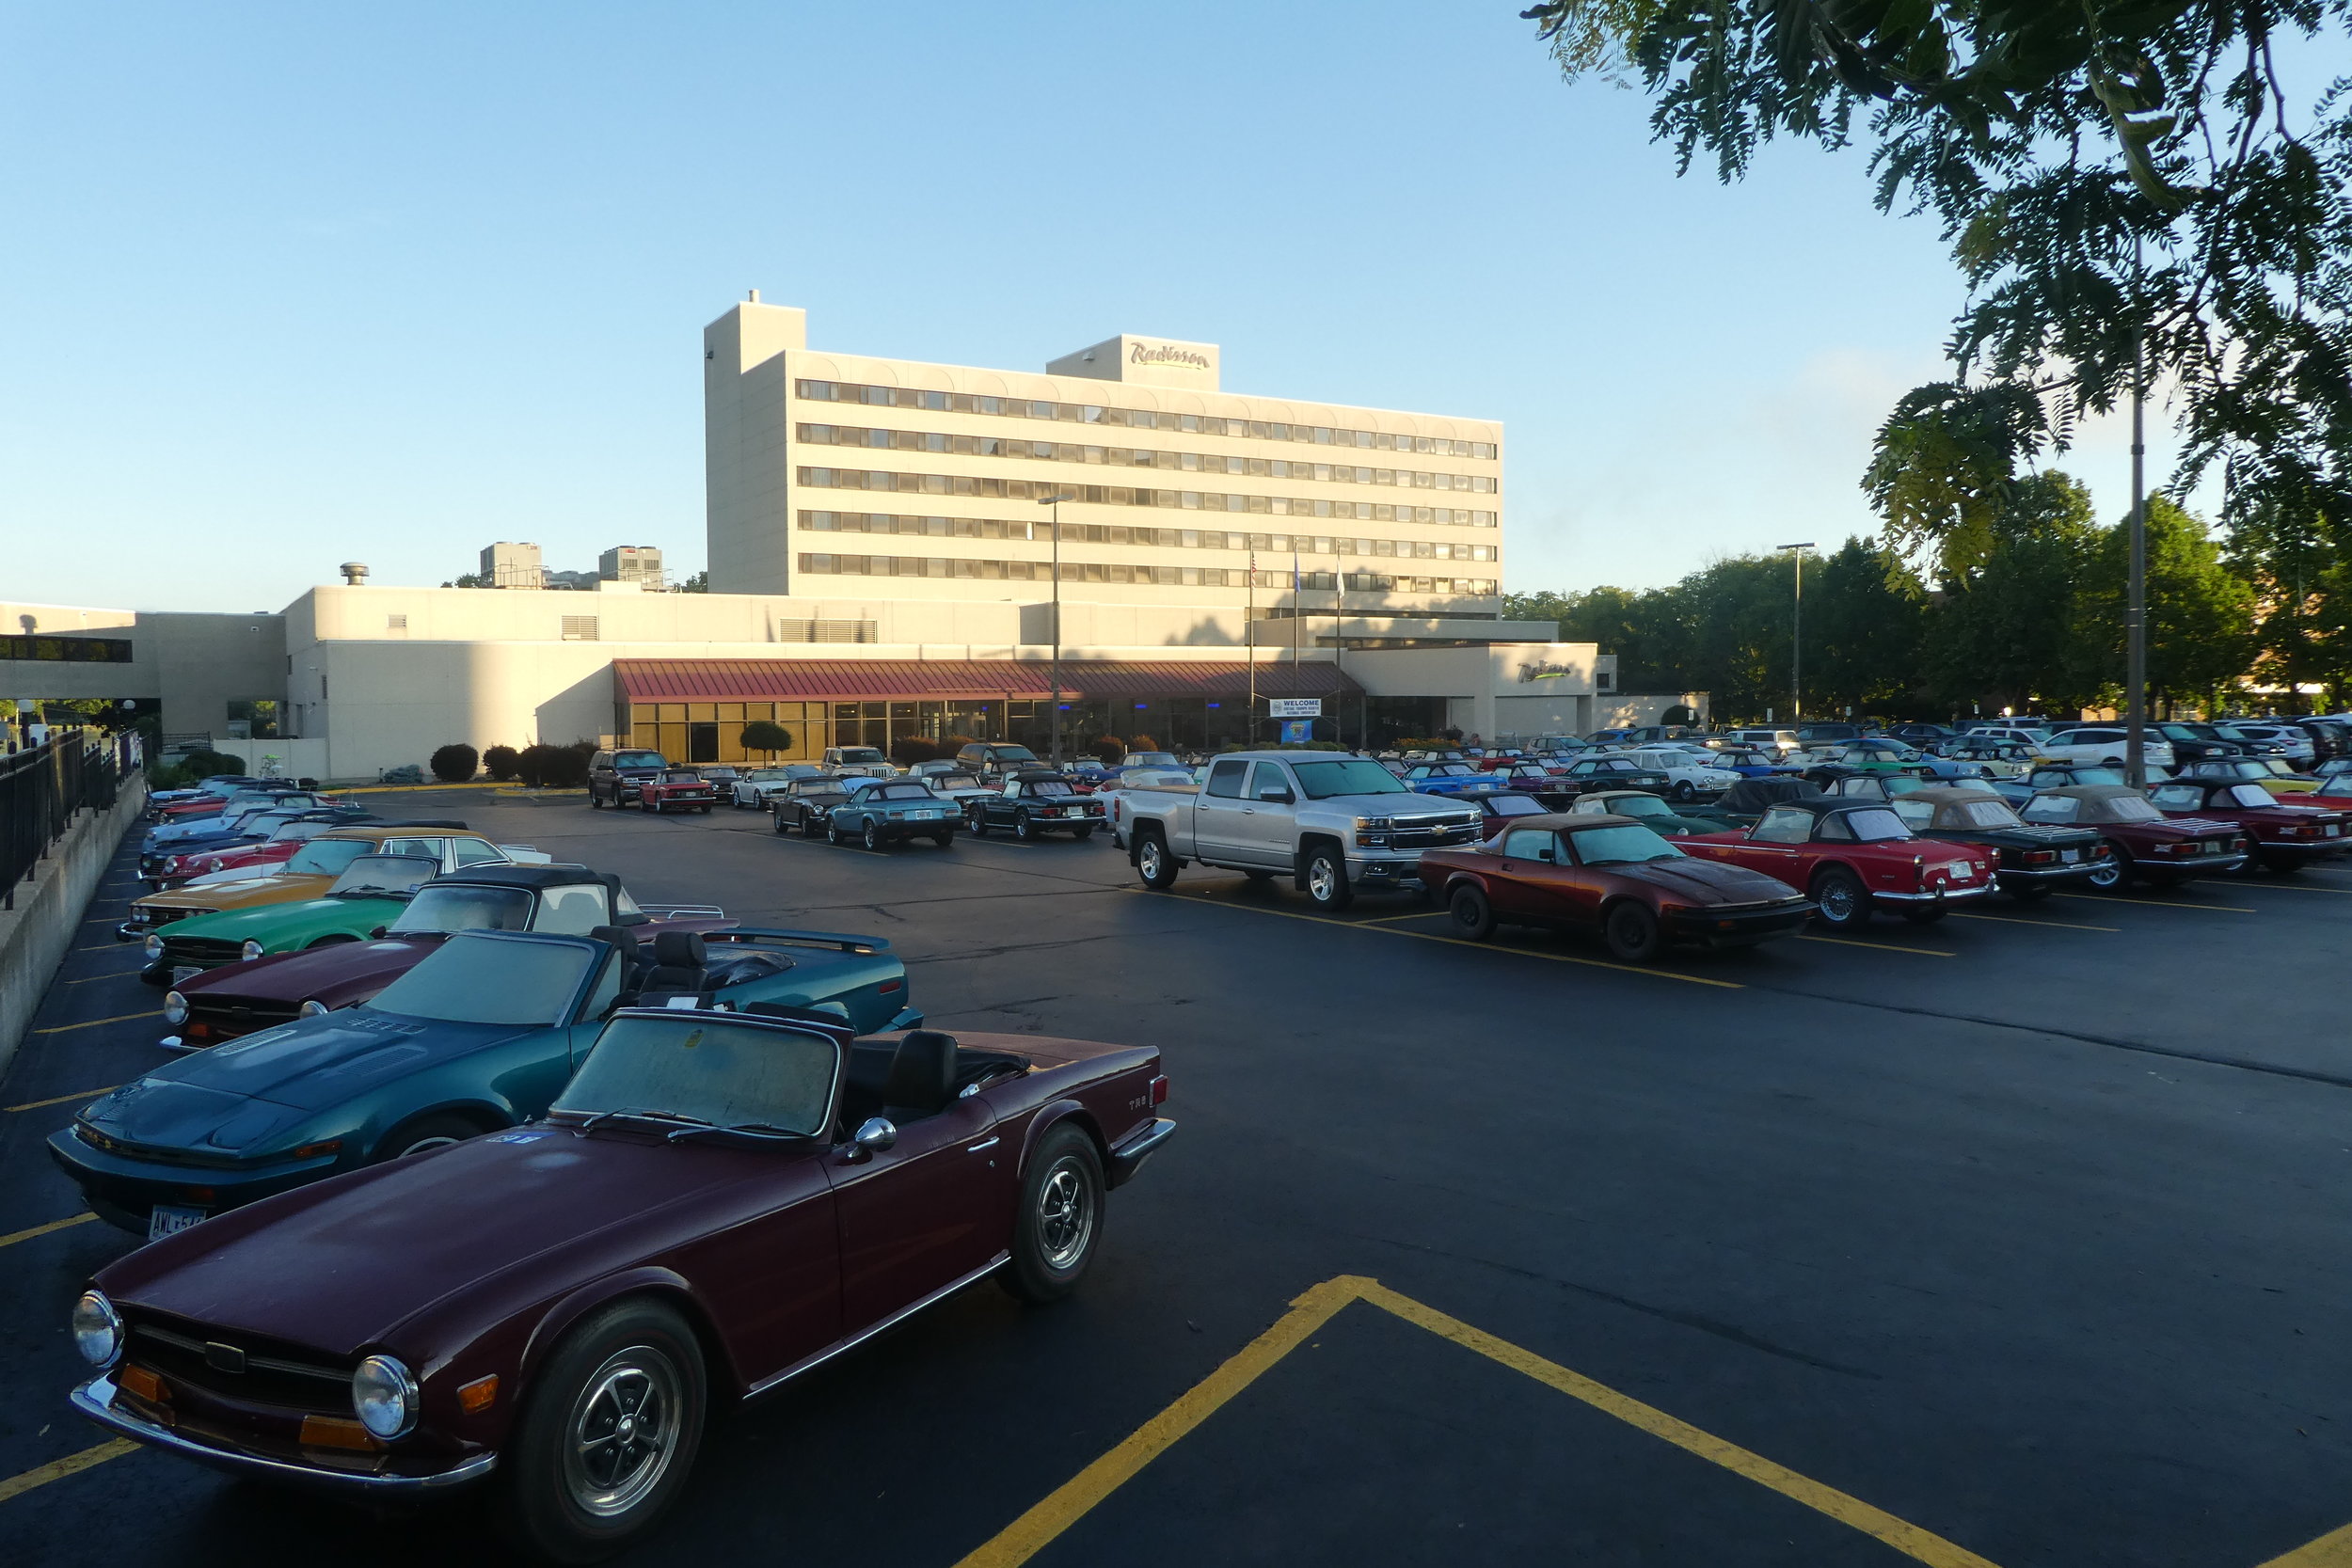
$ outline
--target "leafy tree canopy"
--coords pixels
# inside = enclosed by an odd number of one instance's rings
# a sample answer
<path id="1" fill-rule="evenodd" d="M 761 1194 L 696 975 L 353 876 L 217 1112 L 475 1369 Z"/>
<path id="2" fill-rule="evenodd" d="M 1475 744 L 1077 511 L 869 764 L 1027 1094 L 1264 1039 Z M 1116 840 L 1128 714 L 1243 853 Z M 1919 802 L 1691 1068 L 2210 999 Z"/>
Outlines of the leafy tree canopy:
<path id="1" fill-rule="evenodd" d="M 2230 524 L 2281 507 L 2352 520 L 2352 90 L 2344 82 L 2303 103 L 2283 88 L 2280 56 L 2312 40 L 2342 58 L 2352 0 L 1545 0 L 1528 11 L 1567 74 L 1638 79 L 1654 99 L 1653 130 L 1688 166 L 1706 153 L 1725 181 L 1743 175 L 1763 141 L 1791 135 L 1834 148 L 1867 139 L 1881 210 L 1928 213 L 1938 220 L 1970 291 L 1948 344 L 1957 374 L 1903 397 L 1883 429 L 1866 483 L 1896 549 L 1932 546 L 1947 574 L 1981 563 L 1993 551 L 2011 477 L 2040 451 L 2065 449 L 2083 412 L 2109 410 L 2130 393 L 2144 339 L 2144 377 L 2172 388 L 2186 449 L 2176 489 L 2220 464 Z"/>

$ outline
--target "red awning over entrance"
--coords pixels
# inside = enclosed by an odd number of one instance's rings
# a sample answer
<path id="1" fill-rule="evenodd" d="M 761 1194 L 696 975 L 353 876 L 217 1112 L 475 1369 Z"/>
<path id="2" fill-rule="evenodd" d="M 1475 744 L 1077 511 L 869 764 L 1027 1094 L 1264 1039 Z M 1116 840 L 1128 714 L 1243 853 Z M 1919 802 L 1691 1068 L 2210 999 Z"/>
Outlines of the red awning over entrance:
<path id="1" fill-rule="evenodd" d="M 612 663 L 619 694 L 624 702 L 678 702 L 1045 699 L 1051 692 L 1051 665 L 1041 660 L 794 659 L 618 659 Z M 1067 661 L 1061 667 L 1061 690 L 1066 698 L 1107 700 L 1240 697 L 1250 689 L 1249 665 L 1244 661 Z M 1328 662 L 1263 659 L 1256 664 L 1256 689 L 1262 697 L 1333 697 L 1358 695 L 1361 687 Z"/>

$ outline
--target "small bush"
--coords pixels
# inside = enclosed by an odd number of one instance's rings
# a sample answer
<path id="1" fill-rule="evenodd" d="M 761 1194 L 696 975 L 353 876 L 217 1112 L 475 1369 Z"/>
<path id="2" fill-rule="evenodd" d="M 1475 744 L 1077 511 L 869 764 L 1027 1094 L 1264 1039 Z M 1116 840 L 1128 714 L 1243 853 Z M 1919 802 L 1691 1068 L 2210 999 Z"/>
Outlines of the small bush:
<path id="1" fill-rule="evenodd" d="M 192 787 L 198 781 L 183 766 L 159 763 L 147 766 L 146 774 L 151 791 L 165 791 Z"/>
<path id="2" fill-rule="evenodd" d="M 482 760 L 485 769 L 493 781 L 505 782 L 514 780 L 517 777 L 519 754 L 515 748 L 501 745 L 491 747 L 484 752 Z"/>
<path id="3" fill-rule="evenodd" d="M 595 748 L 583 752 L 575 746 L 553 746 L 541 743 L 526 748 L 517 756 L 517 772 L 523 783 L 530 785 L 547 787 L 579 787 L 586 783 L 589 760 Z"/>
<path id="4" fill-rule="evenodd" d="M 761 752 L 771 756 L 777 752 L 790 750 L 795 742 L 790 731 L 772 720 L 762 720 L 749 722 L 742 727 L 739 736 L 739 746 L 747 752 Z"/>
<path id="5" fill-rule="evenodd" d="M 203 748 L 188 753 L 183 757 L 180 766 L 189 778 L 198 781 L 218 774 L 235 774 L 244 772 L 246 765 L 242 758 Z"/>
<path id="6" fill-rule="evenodd" d="M 1150 752 L 1165 750 L 1152 736 L 1143 734 L 1137 734 L 1128 737 L 1127 747 L 1130 752 Z"/>
<path id="7" fill-rule="evenodd" d="M 940 743 L 925 737 L 904 736 L 891 742 L 888 753 L 892 760 L 903 767 L 922 762 L 936 760 L 948 753 L 943 752 Z"/>
<path id="8" fill-rule="evenodd" d="M 429 766 L 434 777 L 440 782 L 456 784 L 470 781 L 479 769 L 480 757 L 475 748 L 462 743 L 452 743 L 437 749 L 429 758 Z"/>
<path id="9" fill-rule="evenodd" d="M 382 771 L 378 783 L 388 784 L 419 784 L 424 782 L 423 770 L 415 765 L 404 765 Z"/>
<path id="10" fill-rule="evenodd" d="M 1125 756 L 1127 746 L 1117 736 L 1105 736 L 1097 738 L 1089 747 L 1090 752 L 1106 766 L 1117 766 Z"/>
<path id="11" fill-rule="evenodd" d="M 961 734 L 950 734 L 942 737 L 939 743 L 946 752 L 951 753 L 963 746 L 977 743 L 975 736 Z"/>

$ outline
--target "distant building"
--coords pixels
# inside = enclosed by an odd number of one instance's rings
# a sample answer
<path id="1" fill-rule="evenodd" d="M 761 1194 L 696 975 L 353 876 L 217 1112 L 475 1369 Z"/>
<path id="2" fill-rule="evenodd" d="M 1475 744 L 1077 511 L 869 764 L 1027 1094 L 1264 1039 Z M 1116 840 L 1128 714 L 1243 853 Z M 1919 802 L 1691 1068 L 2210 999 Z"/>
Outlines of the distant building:
<path id="1" fill-rule="evenodd" d="M 642 546 L 616 546 L 602 552 L 599 557 L 597 575 L 602 580 L 635 584 L 644 589 L 659 590 L 667 584 L 660 547 Z"/>
<path id="2" fill-rule="evenodd" d="M 538 589 L 544 586 L 545 576 L 540 548 L 535 543 L 501 541 L 485 547 L 481 553 L 481 576 L 487 586 L 504 589 Z"/>
<path id="3" fill-rule="evenodd" d="M 544 587 L 556 590 L 596 591 L 602 580 L 598 573 L 584 571 L 546 571 L 543 578 Z"/>

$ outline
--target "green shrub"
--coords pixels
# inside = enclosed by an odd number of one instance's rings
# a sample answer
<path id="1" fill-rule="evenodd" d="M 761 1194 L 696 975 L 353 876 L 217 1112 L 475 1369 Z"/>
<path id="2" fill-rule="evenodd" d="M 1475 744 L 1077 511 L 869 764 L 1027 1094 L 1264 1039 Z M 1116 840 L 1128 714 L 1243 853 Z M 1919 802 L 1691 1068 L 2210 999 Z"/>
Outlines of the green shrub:
<path id="1" fill-rule="evenodd" d="M 461 743 L 452 743 L 438 748 L 430 755 L 429 766 L 433 776 L 438 781 L 448 783 L 463 783 L 470 781 L 479 769 L 480 756 L 473 747 Z"/>
<path id="2" fill-rule="evenodd" d="M 790 750 L 794 743 L 791 732 L 772 720 L 760 720 L 746 723 L 739 734 L 739 745 L 747 752 L 761 752 L 771 756 L 777 752 Z"/>
<path id="3" fill-rule="evenodd" d="M 245 772 L 246 765 L 242 758 L 207 749 L 188 752 L 180 765 L 190 779 L 199 781 L 216 774 L 233 774 Z"/>
<path id="4" fill-rule="evenodd" d="M 525 748 L 517 756 L 517 773 L 525 784 L 546 787 L 578 787 L 586 784 L 589 761 L 596 748 L 592 742 L 584 752 L 576 746 L 553 746 L 541 743 Z"/>
<path id="5" fill-rule="evenodd" d="M 512 781 L 517 777 L 518 764 L 518 753 L 515 748 L 501 745 L 491 747 L 484 752 L 482 760 L 485 769 L 493 781 L 501 782 Z"/>
<path id="6" fill-rule="evenodd" d="M 888 753 L 892 760 L 903 767 L 938 759 L 944 754 L 939 743 L 925 737 L 904 736 L 891 742 Z"/>
<path id="7" fill-rule="evenodd" d="M 1118 736 L 1103 736 L 1092 742 L 1089 748 L 1090 752 L 1106 766 L 1117 766 L 1126 754 L 1127 747 Z"/>

